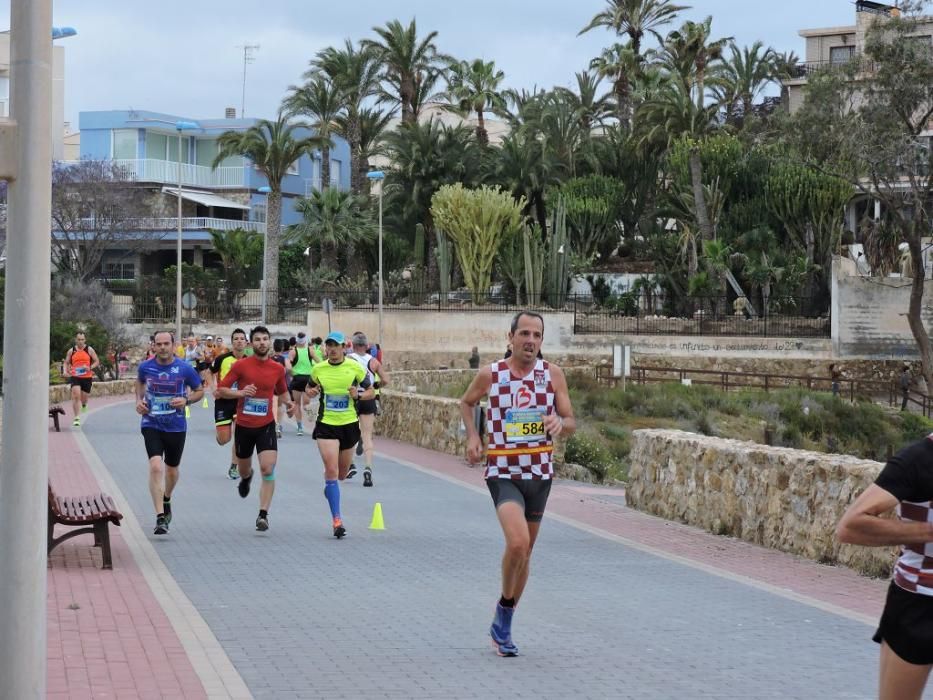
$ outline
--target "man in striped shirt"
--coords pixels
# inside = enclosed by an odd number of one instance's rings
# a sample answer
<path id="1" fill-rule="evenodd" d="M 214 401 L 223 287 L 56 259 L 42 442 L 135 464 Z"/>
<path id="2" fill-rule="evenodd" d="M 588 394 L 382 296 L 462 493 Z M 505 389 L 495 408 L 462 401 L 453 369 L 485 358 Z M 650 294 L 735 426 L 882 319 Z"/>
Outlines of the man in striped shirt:
<path id="1" fill-rule="evenodd" d="M 835 533 L 839 542 L 867 546 L 902 546 L 879 625 L 873 639 L 881 644 L 879 697 L 883 700 L 920 700 L 933 664 L 933 434 L 902 449 L 889 460 L 876 479 L 845 512 Z M 896 510 L 897 519 L 881 517 Z"/>
<path id="2" fill-rule="evenodd" d="M 461 412 L 467 432 L 467 459 L 472 464 L 482 459 L 483 445 L 474 423 L 474 410 L 481 399 L 487 398 L 486 426 L 488 438 L 487 465 L 484 475 L 504 534 L 506 545 L 502 563 L 502 591 L 490 632 L 496 652 L 501 656 L 518 656 L 518 650 L 511 638 L 511 623 L 514 610 L 527 582 L 531 552 L 539 531 L 551 485 L 553 440 L 558 435 L 570 436 L 576 428 L 565 376 L 560 368 L 543 360 L 539 355 L 543 340 L 544 322 L 540 314 L 521 311 L 513 318 L 508 338 L 513 351 L 509 357 L 481 369 L 461 400 Z"/>

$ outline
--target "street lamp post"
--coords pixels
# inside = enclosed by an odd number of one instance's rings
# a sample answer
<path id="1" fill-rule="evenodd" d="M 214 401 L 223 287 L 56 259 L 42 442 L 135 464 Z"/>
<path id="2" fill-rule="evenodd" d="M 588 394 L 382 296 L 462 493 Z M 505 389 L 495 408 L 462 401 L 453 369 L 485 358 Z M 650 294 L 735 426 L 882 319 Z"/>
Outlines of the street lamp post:
<path id="1" fill-rule="evenodd" d="M 0 120 L 0 129 L 7 149 L 0 170 L 9 183 L 5 294 L 10 301 L 4 321 L 4 337 L 16 344 L 17 351 L 5 353 L 4 391 L 8 403 L 2 426 L 3 451 L 0 466 L 0 547 L 3 569 L 0 581 L 0 696 L 36 700 L 46 696 L 46 667 L 47 525 L 45 507 L 48 472 L 48 437 L 47 432 L 51 262 L 49 224 L 51 215 L 52 115 L 52 38 L 74 35 L 73 29 L 55 31 L 52 27 L 52 0 L 11 0 L 11 121 Z"/>
<path id="2" fill-rule="evenodd" d="M 182 334 L 182 203 L 183 176 L 182 171 L 182 141 L 183 131 L 200 129 L 199 125 L 190 121 L 178 120 L 175 124 L 178 141 L 178 190 L 176 260 L 176 343 L 181 342 Z"/>
<path id="3" fill-rule="evenodd" d="M 383 339 L 383 292 L 384 288 L 383 279 L 383 181 L 386 175 L 381 171 L 371 171 L 367 173 L 367 178 L 378 186 L 378 199 L 379 203 L 378 208 L 378 327 L 377 346 L 381 347 Z"/>
<path id="4" fill-rule="evenodd" d="M 261 321 L 262 325 L 266 325 L 267 319 L 267 283 L 266 276 L 267 272 L 266 259 L 266 253 L 268 238 L 268 194 L 272 191 L 270 186 L 263 186 L 258 188 L 258 192 L 267 195 L 267 200 L 263 231 L 262 266 L 261 295 Z"/>

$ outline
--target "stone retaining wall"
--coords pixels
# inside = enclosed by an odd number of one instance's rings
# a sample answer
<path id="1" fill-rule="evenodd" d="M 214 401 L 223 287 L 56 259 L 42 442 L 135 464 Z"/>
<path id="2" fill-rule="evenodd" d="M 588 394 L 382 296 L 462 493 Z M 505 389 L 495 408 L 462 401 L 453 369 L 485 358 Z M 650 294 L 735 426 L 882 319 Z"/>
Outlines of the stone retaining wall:
<path id="1" fill-rule="evenodd" d="M 752 443 L 714 438 L 673 430 L 639 430 L 634 432 L 626 497 L 630 506 L 665 518 L 704 528 L 716 534 L 731 536 L 826 563 L 839 563 L 871 576 L 888 576 L 897 551 L 891 548 L 870 548 L 839 544 L 834 537 L 835 526 L 850 503 L 873 482 L 882 467 L 880 463 L 843 456 L 764 446 Z"/>
<path id="2" fill-rule="evenodd" d="M 465 432 L 461 428 L 459 400 L 431 396 L 423 394 L 385 390 L 381 393 L 383 412 L 375 421 L 375 431 L 377 435 L 452 455 L 465 456 L 466 445 Z"/>
<path id="3" fill-rule="evenodd" d="M 91 395 L 92 399 L 96 396 L 111 396 L 128 394 L 132 394 L 135 388 L 135 378 L 131 379 L 124 379 L 113 381 L 94 382 Z M 71 394 L 71 387 L 66 384 L 49 386 L 49 404 L 52 405 L 70 402 Z"/>

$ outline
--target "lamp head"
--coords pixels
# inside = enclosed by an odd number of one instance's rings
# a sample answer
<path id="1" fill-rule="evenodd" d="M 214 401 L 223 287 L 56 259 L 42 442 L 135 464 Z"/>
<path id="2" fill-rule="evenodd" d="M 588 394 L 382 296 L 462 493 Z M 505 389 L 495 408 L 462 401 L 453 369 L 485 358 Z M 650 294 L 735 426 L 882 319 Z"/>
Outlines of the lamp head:
<path id="1" fill-rule="evenodd" d="M 196 122 L 184 120 L 179 120 L 175 122 L 175 126 L 176 130 L 180 131 L 189 130 L 196 130 L 202 128 Z"/>
<path id="2" fill-rule="evenodd" d="M 384 172 L 380 171 L 369 171 L 366 176 L 370 180 L 377 181 L 384 180 L 385 176 Z"/>
<path id="3" fill-rule="evenodd" d="M 272 189 L 268 186 L 262 186 L 257 189 L 257 191 L 262 194 L 267 194 L 271 193 Z"/>
<path id="4" fill-rule="evenodd" d="M 72 27 L 52 27 L 52 39 L 55 40 L 74 36 L 77 34 L 76 30 Z"/>

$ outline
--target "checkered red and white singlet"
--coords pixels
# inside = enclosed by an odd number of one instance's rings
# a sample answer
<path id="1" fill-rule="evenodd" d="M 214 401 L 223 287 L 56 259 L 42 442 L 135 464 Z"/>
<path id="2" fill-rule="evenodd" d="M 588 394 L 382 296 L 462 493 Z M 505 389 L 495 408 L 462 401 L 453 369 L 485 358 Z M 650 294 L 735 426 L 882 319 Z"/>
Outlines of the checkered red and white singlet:
<path id="1" fill-rule="evenodd" d="M 904 546 L 894 568 L 894 582 L 903 589 L 925 595 L 933 596 L 933 543 L 928 543 L 924 545 L 916 544 Z M 897 507 L 897 514 L 900 520 L 916 522 L 933 522 L 933 502 L 915 502 L 901 501 Z M 933 441 L 933 434 L 927 438 Z"/>
<path id="2" fill-rule="evenodd" d="M 929 596 L 933 596 L 933 543 L 905 545 L 894 567 L 894 582 L 903 589 Z M 921 503 L 914 503 L 903 501 L 897 506 L 897 514 L 900 519 L 905 521 L 926 522 L 933 522 L 933 503 L 929 502 Z"/>
<path id="3" fill-rule="evenodd" d="M 486 425 L 488 436 L 487 465 L 483 478 L 507 478 L 516 480 L 535 479 L 550 479 L 552 475 L 552 462 L 553 442 L 549 434 L 545 433 L 542 420 L 544 416 L 554 412 L 555 397 L 548 363 L 538 358 L 531 372 L 522 378 L 513 377 L 506 359 L 491 365 L 492 379 L 487 402 Z"/>

